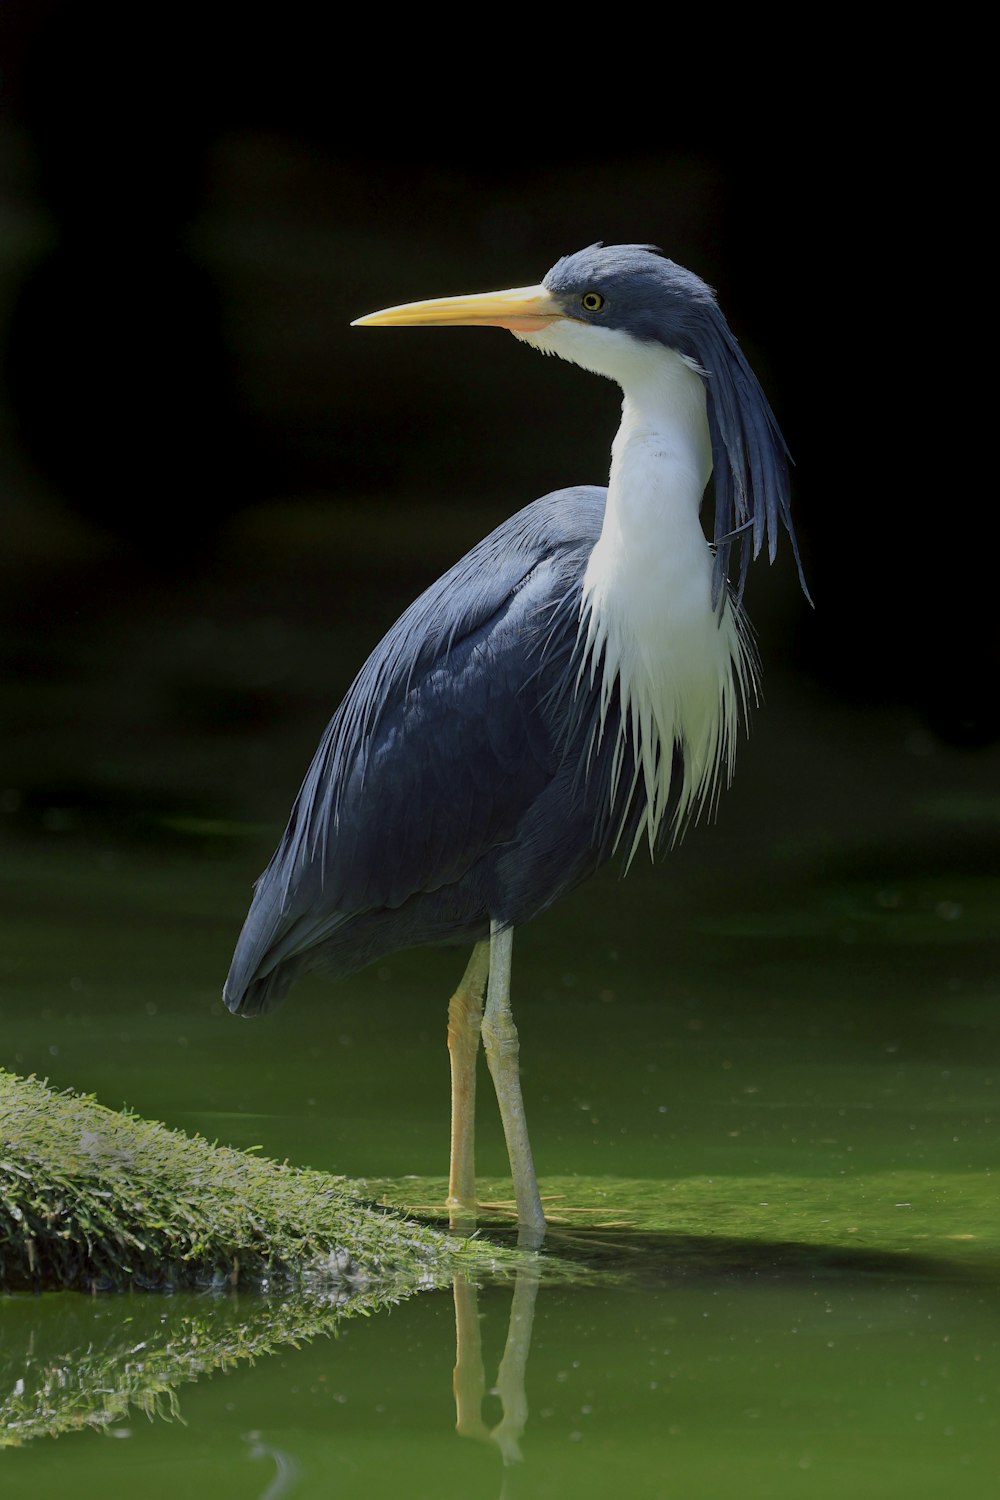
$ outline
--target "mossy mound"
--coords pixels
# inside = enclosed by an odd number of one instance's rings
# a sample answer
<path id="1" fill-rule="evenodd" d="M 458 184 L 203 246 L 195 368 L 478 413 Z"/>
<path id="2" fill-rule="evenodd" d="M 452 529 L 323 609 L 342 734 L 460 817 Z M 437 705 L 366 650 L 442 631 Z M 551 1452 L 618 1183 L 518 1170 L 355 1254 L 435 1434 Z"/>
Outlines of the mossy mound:
<path id="1" fill-rule="evenodd" d="M 515 1257 L 484 1243 L 458 1239 L 365 1202 L 346 1179 L 271 1161 L 187 1135 L 128 1113 L 116 1113 L 88 1097 L 53 1090 L 34 1077 L 21 1078 L 0 1069 L 0 1289 L 165 1290 L 228 1284 L 264 1289 L 277 1280 L 327 1279 L 352 1289 L 439 1284 L 463 1267 L 474 1275 Z"/>

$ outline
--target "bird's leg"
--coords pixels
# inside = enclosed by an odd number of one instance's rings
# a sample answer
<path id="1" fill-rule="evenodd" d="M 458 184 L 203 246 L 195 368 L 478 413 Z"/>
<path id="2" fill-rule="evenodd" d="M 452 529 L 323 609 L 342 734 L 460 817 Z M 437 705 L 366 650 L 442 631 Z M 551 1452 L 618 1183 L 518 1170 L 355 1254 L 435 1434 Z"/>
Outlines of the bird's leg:
<path id="1" fill-rule="evenodd" d="M 451 1139 L 448 1205 L 450 1228 L 469 1233 L 474 1227 L 476 1195 L 474 1157 L 475 1093 L 476 1068 L 486 982 L 490 966 L 490 943 L 485 941 L 476 944 L 460 984 L 449 1002 L 448 1041 L 451 1069 Z"/>
<path id="2" fill-rule="evenodd" d="M 483 1042 L 499 1105 L 512 1173 L 517 1211 L 520 1244 L 536 1249 L 544 1236 L 545 1223 L 533 1163 L 520 1085 L 518 1061 L 519 1045 L 510 1005 L 510 977 L 513 934 L 511 929 L 500 930 L 497 922 L 491 922 L 489 981 L 485 1013 L 482 1023 Z"/>

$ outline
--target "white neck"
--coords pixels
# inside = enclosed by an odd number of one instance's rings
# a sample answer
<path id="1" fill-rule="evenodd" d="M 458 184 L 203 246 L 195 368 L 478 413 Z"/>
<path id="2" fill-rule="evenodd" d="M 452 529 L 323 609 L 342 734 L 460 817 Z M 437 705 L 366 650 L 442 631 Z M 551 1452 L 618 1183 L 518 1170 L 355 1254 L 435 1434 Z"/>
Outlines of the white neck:
<path id="1" fill-rule="evenodd" d="M 721 778 L 731 775 L 740 710 L 753 686 L 752 656 L 744 644 L 736 614 L 727 599 L 717 612 L 711 602 L 712 555 L 699 522 L 699 507 L 712 467 L 704 382 L 682 357 L 658 345 L 637 346 L 629 339 L 617 360 L 602 359 L 602 371 L 618 379 L 624 390 L 622 422 L 614 443 L 603 530 L 589 560 L 583 584 L 581 630 L 585 635 L 584 668 L 593 683 L 601 673 L 601 727 L 616 690 L 621 704 L 622 733 L 616 750 L 615 787 L 620 779 L 627 736 L 635 750 L 636 777 L 643 776 L 647 812 L 635 844 L 645 831 L 651 846 L 666 814 L 675 745 L 682 752 L 684 771 L 672 833 L 716 795 Z"/>
<path id="2" fill-rule="evenodd" d="M 616 572 L 625 567 L 641 578 L 649 573 L 673 586 L 692 584 L 697 587 L 711 562 L 698 517 L 702 497 L 712 471 L 712 462 L 704 386 L 699 376 L 679 356 L 657 346 L 623 374 L 624 395 L 621 425 L 613 443 L 609 489 L 604 524 L 587 576 L 595 585 L 603 561 L 606 570 L 614 554 Z"/>

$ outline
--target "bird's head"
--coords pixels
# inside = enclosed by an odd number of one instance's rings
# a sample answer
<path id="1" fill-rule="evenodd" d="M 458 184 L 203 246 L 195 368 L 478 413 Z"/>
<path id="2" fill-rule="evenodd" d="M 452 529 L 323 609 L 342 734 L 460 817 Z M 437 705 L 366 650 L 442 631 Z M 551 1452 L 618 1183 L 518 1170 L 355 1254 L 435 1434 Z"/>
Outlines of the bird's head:
<path id="1" fill-rule="evenodd" d="M 615 373 L 601 367 L 628 359 L 628 351 L 659 346 L 680 354 L 686 361 L 697 364 L 696 336 L 699 323 L 717 309 L 713 291 L 694 274 L 666 258 L 655 247 L 643 245 L 606 246 L 598 244 L 560 259 L 544 277 L 541 287 L 559 310 L 544 332 L 574 327 L 581 330 L 575 345 L 581 356 L 589 348 L 590 358 L 599 373 Z"/>
<path id="2" fill-rule="evenodd" d="M 680 357 L 704 382 L 713 459 L 715 495 L 714 544 L 716 554 L 714 589 L 717 597 L 727 576 L 733 541 L 741 543 L 737 593 L 741 596 L 749 563 L 765 544 L 773 561 L 781 526 L 787 530 L 805 590 L 790 513 L 787 449 L 768 401 L 719 307 L 711 287 L 649 245 L 606 246 L 599 243 L 558 260 L 537 286 L 403 304 L 355 320 L 358 325 L 433 326 L 456 325 L 499 326 L 538 348 L 617 380 L 627 391 L 632 373 L 660 349 Z"/>

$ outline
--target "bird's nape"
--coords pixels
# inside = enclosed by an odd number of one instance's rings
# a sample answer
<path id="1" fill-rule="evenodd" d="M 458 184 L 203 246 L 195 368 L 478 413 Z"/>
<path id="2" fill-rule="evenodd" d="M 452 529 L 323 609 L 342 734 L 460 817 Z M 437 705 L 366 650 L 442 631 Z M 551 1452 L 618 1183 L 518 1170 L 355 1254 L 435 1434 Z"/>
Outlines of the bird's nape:
<path id="1" fill-rule="evenodd" d="M 522 1100 L 510 990 L 513 932 L 599 868 L 617 850 L 628 858 L 645 838 L 653 850 L 677 837 L 731 776 L 737 733 L 757 672 L 740 602 L 749 562 L 786 531 L 799 564 L 789 506 L 787 453 L 770 405 L 706 283 L 647 246 L 595 246 L 559 261 L 538 286 L 405 304 L 356 320 L 370 326 L 490 325 L 617 381 L 625 395 L 607 490 L 580 487 L 551 494 L 513 514 L 416 600 L 371 654 L 329 725 L 297 798 L 283 839 L 255 891 L 224 993 L 229 1008 L 253 1014 L 277 1002 L 299 973 L 318 965 L 341 977 L 392 951 L 422 944 L 468 942 L 473 954 L 448 1007 L 452 1116 L 448 1212 L 453 1227 L 468 1228 L 475 1216 L 474 1117 L 476 1063 L 481 1039 L 500 1108 L 511 1165 L 521 1243 L 538 1245 L 545 1228 Z M 714 546 L 701 531 L 698 508 L 714 468 Z M 741 553 L 736 581 L 727 581 L 732 547 Z"/>

